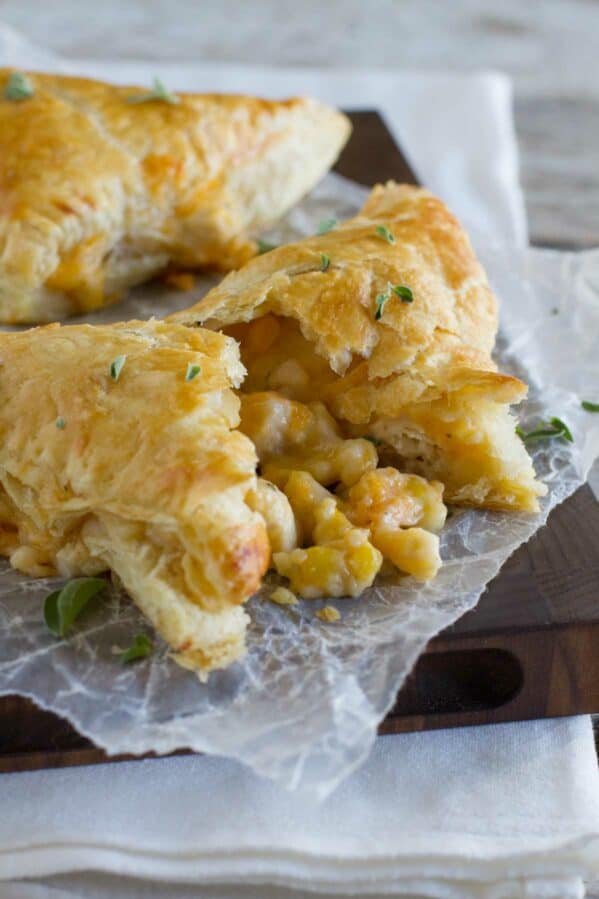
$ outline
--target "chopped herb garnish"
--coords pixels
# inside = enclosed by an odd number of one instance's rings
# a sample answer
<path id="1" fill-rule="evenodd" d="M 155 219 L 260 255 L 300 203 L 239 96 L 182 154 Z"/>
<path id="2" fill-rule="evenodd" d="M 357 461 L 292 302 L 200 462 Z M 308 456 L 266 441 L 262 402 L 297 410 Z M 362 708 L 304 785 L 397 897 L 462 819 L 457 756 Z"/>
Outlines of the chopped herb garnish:
<path id="1" fill-rule="evenodd" d="M 120 355 L 110 364 L 110 376 L 114 382 L 118 382 L 119 378 L 126 361 L 126 355 Z"/>
<path id="2" fill-rule="evenodd" d="M 168 90 L 160 79 L 154 78 L 152 86 L 152 90 L 144 93 L 129 96 L 126 98 L 128 103 L 133 104 L 138 104 L 155 101 L 165 102 L 174 105 L 180 102 L 179 97 L 173 94 Z"/>
<path id="3" fill-rule="evenodd" d="M 526 433 L 518 425 L 516 428 L 516 434 L 525 442 L 538 440 L 542 439 L 561 438 L 569 442 L 574 442 L 574 439 L 568 426 L 560 419 L 556 417 L 551 417 L 548 423 L 530 432 Z"/>
<path id="4" fill-rule="evenodd" d="M 82 611 L 92 598 L 106 588 L 106 581 L 101 578 L 77 578 L 70 581 L 61 589 L 53 592 L 46 597 L 44 604 L 44 620 L 49 630 L 57 637 L 65 637 Z"/>
<path id="5" fill-rule="evenodd" d="M 374 436 L 370 435 L 365 435 L 364 439 L 370 442 L 376 447 L 380 446 L 382 442 L 380 439 Z"/>
<path id="6" fill-rule="evenodd" d="M 66 420 L 62 417 L 58 417 L 55 422 L 56 428 L 61 430 L 65 429 L 66 425 Z"/>
<path id="7" fill-rule="evenodd" d="M 330 259 L 328 255 L 323 253 L 321 253 L 321 270 L 322 272 L 326 272 L 329 267 L 330 263 Z"/>
<path id="8" fill-rule="evenodd" d="M 595 413 L 599 413 L 599 403 L 596 403 L 588 401 L 582 401 L 581 404 L 582 407 L 585 411 Z"/>
<path id="9" fill-rule="evenodd" d="M 393 293 L 400 298 L 403 303 L 412 303 L 414 299 L 412 290 L 408 287 L 403 285 L 395 285 L 386 291 L 377 295 L 376 299 L 375 320 L 380 320 L 383 314 L 386 304 L 392 296 Z"/>
<path id="10" fill-rule="evenodd" d="M 559 314 L 559 310 L 556 306 L 551 309 L 551 313 L 554 317 L 555 316 Z"/>
<path id="11" fill-rule="evenodd" d="M 18 72 L 12 72 L 5 86 L 4 95 L 5 99 L 13 101 L 19 101 L 30 98 L 34 96 L 34 90 L 32 84 L 24 73 Z"/>
<path id="12" fill-rule="evenodd" d="M 262 239 L 257 239 L 258 252 L 260 255 L 268 252 L 276 248 L 277 245 Z"/>
<path id="13" fill-rule="evenodd" d="M 186 382 L 192 381 L 195 377 L 201 373 L 201 366 L 197 364 L 188 363 L 186 372 L 185 377 Z"/>
<path id="14" fill-rule="evenodd" d="M 392 289 L 395 294 L 405 303 L 412 303 L 414 299 L 412 289 L 404 285 L 395 285 Z"/>
<path id="15" fill-rule="evenodd" d="M 385 240 L 390 244 L 395 244 L 395 238 L 393 234 L 387 227 L 381 225 L 376 227 L 376 234 L 380 237 Z"/>
<path id="16" fill-rule="evenodd" d="M 569 428 L 564 421 L 556 417 L 550 418 L 550 423 L 555 429 L 559 431 L 560 435 L 569 442 L 573 443 L 574 439 L 572 434 Z"/>
<path id="17" fill-rule="evenodd" d="M 375 320 L 380 320 L 382 317 L 386 303 L 388 302 L 391 297 L 390 291 L 386 291 L 388 292 L 378 294 L 376 298 L 376 307 L 374 316 Z"/>
<path id="18" fill-rule="evenodd" d="M 120 660 L 122 664 L 126 664 L 148 657 L 152 652 L 154 647 L 152 642 L 146 634 L 138 633 L 134 638 L 130 647 L 120 655 Z"/>
<path id="19" fill-rule="evenodd" d="M 325 234 L 332 230 L 337 224 L 337 219 L 333 218 L 321 220 L 317 228 L 316 234 L 321 235 Z"/>

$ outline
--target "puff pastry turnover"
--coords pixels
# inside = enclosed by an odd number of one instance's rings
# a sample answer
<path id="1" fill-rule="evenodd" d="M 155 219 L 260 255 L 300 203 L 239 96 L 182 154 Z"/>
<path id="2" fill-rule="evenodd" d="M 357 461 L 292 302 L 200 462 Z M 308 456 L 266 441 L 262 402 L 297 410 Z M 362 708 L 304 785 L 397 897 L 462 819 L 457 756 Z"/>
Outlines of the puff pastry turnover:
<path id="1" fill-rule="evenodd" d="M 30 74 L 33 96 L 20 101 L 0 100 L 0 320 L 6 322 L 45 322 L 112 303 L 130 286 L 144 281 L 169 266 L 186 268 L 212 266 L 225 270 L 239 266 L 256 251 L 247 233 L 275 219 L 307 192 L 334 162 L 349 133 L 349 122 L 342 114 L 314 100 L 298 98 L 280 102 L 241 96 L 179 94 L 173 102 L 138 102 L 147 91 L 64 76 Z M 10 72 L 0 69 L 0 94 L 4 91 Z"/>
<path id="2" fill-rule="evenodd" d="M 299 403 L 323 401 L 348 436 L 375 438 L 381 457 L 402 469 L 444 482 L 446 499 L 453 503 L 509 510 L 534 510 L 545 489 L 537 480 L 529 457 L 517 434 L 508 406 L 524 398 L 527 387 L 518 379 L 497 372 L 491 356 L 497 328 L 497 303 L 464 231 L 443 203 L 425 190 L 391 183 L 375 187 L 359 215 L 323 234 L 272 250 L 229 275 L 197 305 L 172 317 L 174 321 L 224 330 L 240 341 L 243 361 L 248 371 L 243 391 L 274 391 Z"/>
<path id="3" fill-rule="evenodd" d="M 0 336 L 0 552 L 8 556 L 13 566 L 31 575 L 89 575 L 112 569 L 145 615 L 187 664 L 207 670 L 227 665 L 243 653 L 247 615 L 240 605 L 258 586 L 271 554 L 262 517 L 250 507 L 249 500 L 257 487 L 255 450 L 249 439 L 237 430 L 239 401 L 230 387 L 239 384 L 244 374 L 233 339 L 208 331 L 152 321 L 100 327 L 55 325 Z M 110 368 L 116 359 L 122 367 L 116 381 Z"/>

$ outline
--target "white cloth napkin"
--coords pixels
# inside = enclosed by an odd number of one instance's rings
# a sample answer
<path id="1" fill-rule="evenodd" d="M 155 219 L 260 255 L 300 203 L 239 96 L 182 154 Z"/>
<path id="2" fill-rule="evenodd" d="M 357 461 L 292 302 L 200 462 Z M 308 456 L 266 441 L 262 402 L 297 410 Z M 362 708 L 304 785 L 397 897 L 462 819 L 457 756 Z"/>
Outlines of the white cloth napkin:
<path id="1" fill-rule="evenodd" d="M 366 764 L 320 805 L 302 794 L 287 794 L 232 761 L 208 757 L 187 757 L 7 776 L 0 781 L 0 878 L 92 868 L 153 880 L 187 881 L 205 884 L 237 883 L 244 886 L 266 884 L 334 893 L 401 894 L 466 899 L 470 897 L 550 897 L 558 899 L 580 896 L 580 876 L 591 873 L 599 826 L 599 779 L 588 717 L 380 738 Z M 120 896 L 111 880 L 86 877 L 83 882 L 90 897 Z M 142 894 L 157 897 L 167 894 L 163 884 Z M 258 886 L 242 896 L 273 896 Z M 123 896 L 139 896 L 139 886 L 132 882 Z M 60 888 L 73 887 L 73 878 L 59 879 Z M 199 895 L 188 887 L 181 896 Z"/>
<path id="2" fill-rule="evenodd" d="M 310 893 L 396 895 L 445 899 L 572 899 L 583 895 L 582 877 L 599 871 L 599 785 L 590 722 L 584 718 L 381 738 L 367 763 L 322 806 L 312 806 L 305 797 L 285 794 L 228 760 L 208 758 L 181 758 L 1 776 L 0 786 L 0 878 L 37 878 L 33 881 L 0 884 L 1 899 L 127 898 L 292 899 Z M 424 181 L 450 203 L 468 227 L 490 238 L 521 244 L 526 241 L 526 223 L 518 176 L 509 82 L 502 75 L 282 69 L 60 60 L 32 46 L 12 30 L 0 27 L 0 62 L 24 68 L 57 69 L 131 83 L 148 83 L 157 74 L 173 89 L 240 91 L 276 96 L 307 92 L 347 108 L 380 108 Z M 60 874 L 85 868 L 107 873 Z"/>

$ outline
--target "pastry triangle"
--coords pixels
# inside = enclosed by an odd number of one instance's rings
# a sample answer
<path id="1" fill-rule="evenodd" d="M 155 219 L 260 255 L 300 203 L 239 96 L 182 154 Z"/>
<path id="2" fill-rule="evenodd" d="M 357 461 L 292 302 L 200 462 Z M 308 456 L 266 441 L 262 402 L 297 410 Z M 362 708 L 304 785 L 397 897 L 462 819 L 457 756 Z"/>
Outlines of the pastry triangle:
<path id="1" fill-rule="evenodd" d="M 224 667 L 243 654 L 247 616 L 241 605 L 258 587 L 269 560 L 270 549 L 262 517 L 250 507 L 257 487 L 255 450 L 249 439 L 235 429 L 239 419 L 239 400 L 230 388 L 241 382 L 244 372 L 234 340 L 212 332 L 154 321 L 102 326 L 50 326 L 0 336 L 0 551 L 18 569 L 32 576 L 84 576 L 112 570 L 149 620 L 187 665 L 207 670 Z"/>
<path id="2" fill-rule="evenodd" d="M 359 215 L 321 234 L 270 251 L 229 275 L 193 307 L 171 317 L 173 321 L 223 330 L 240 341 L 242 360 L 248 371 L 243 391 L 274 391 L 299 402 L 321 401 L 351 438 L 368 436 L 377 442 L 380 460 L 444 483 L 446 502 L 505 510 L 535 511 L 546 488 L 538 482 L 509 407 L 525 397 L 527 386 L 518 379 L 499 373 L 491 355 L 497 329 L 497 302 L 463 228 L 441 201 L 424 189 L 391 183 L 374 188 Z"/>
<path id="3" fill-rule="evenodd" d="M 317 101 L 303 98 L 274 102 L 245 96 L 172 94 L 165 90 L 122 87 L 85 79 L 32 73 L 26 76 L 32 95 L 12 100 L 6 97 L 11 71 L 0 69 L 0 150 L 2 161 L 0 176 L 0 322 L 47 322 L 100 307 L 119 299 L 128 287 L 145 281 L 168 267 L 191 269 L 208 266 L 228 271 L 248 260 L 257 250 L 248 233 L 271 223 L 301 198 L 334 163 L 351 130 L 347 117 Z"/>

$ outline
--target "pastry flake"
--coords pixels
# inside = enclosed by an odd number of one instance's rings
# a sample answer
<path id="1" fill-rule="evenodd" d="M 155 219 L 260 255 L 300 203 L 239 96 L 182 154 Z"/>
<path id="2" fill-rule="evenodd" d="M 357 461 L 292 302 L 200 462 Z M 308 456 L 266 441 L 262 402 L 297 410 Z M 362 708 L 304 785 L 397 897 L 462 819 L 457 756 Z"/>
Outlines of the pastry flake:
<path id="1" fill-rule="evenodd" d="M 230 386 L 238 386 L 244 375 L 235 341 L 218 333 L 152 321 L 103 326 L 49 326 L 0 336 L 0 550 L 16 568 L 32 576 L 81 576 L 112 570 L 144 614 L 187 665 L 205 670 L 224 667 L 243 654 L 247 616 L 241 605 L 258 588 L 271 553 L 262 516 L 253 510 L 252 497 L 257 490 L 256 457 L 252 443 L 237 430 L 239 401 Z M 202 368 L 192 381 L 185 379 L 189 364 Z M 115 359 L 124 360 L 117 378 L 113 377 Z"/>
<path id="2" fill-rule="evenodd" d="M 491 355 L 497 329 L 497 303 L 465 232 L 442 202 L 424 189 L 391 183 L 374 188 L 359 215 L 322 233 L 271 251 L 228 276 L 198 304 L 171 317 L 176 321 L 226 330 L 240 342 L 242 358 L 248 372 L 244 392 L 275 391 L 294 401 L 323 403 L 346 436 L 375 440 L 381 459 L 402 469 L 443 483 L 448 502 L 505 510 L 535 511 L 546 488 L 537 481 L 529 456 L 517 435 L 509 406 L 525 397 L 527 387 L 518 379 L 498 372 Z M 323 271 L 323 254 L 329 263 Z"/>
<path id="3" fill-rule="evenodd" d="M 130 287 L 166 270 L 187 270 L 209 266 L 224 270 L 238 267 L 255 253 L 257 247 L 248 235 L 278 218 L 318 181 L 336 159 L 350 132 L 348 118 L 318 101 L 302 98 L 276 102 L 243 96 L 176 94 L 174 103 L 140 88 L 121 87 L 81 78 L 33 73 L 26 75 L 33 94 L 17 102 L 6 99 L 5 90 L 12 73 L 7 69 L 0 70 L 0 200 L 0 322 L 45 322 L 104 306 L 118 299 Z"/>

